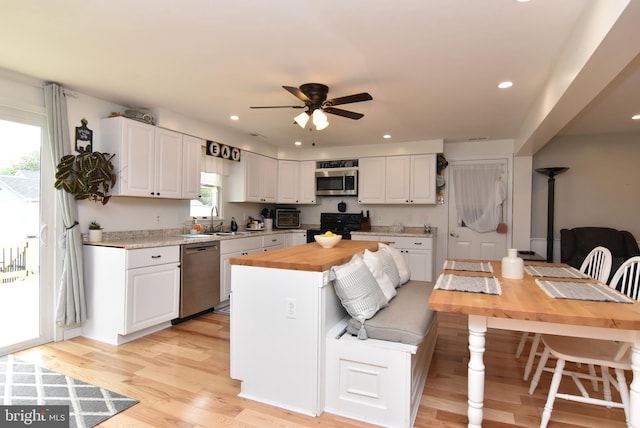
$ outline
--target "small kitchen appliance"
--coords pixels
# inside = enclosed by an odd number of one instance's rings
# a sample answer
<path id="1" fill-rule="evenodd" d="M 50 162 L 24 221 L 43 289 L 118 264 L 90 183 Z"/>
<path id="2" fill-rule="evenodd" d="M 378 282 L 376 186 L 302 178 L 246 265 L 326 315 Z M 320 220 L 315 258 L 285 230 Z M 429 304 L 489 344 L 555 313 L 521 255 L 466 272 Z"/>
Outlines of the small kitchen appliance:
<path id="1" fill-rule="evenodd" d="M 281 229 L 296 229 L 300 227 L 300 211 L 296 209 L 292 208 L 284 208 L 282 209 L 276 209 L 275 213 L 275 217 L 274 226 Z"/>

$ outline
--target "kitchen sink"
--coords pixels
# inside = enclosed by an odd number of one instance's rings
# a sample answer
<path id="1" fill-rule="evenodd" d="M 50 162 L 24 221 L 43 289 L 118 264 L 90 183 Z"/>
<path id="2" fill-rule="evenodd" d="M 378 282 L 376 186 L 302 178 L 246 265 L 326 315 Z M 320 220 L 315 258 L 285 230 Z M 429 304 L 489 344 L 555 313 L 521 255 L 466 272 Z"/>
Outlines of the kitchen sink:
<path id="1" fill-rule="evenodd" d="M 251 232 L 239 231 L 235 232 L 218 232 L 214 233 L 214 235 L 223 236 L 228 236 L 243 235 L 247 235 L 251 234 Z"/>
<path id="2" fill-rule="evenodd" d="M 175 236 L 183 238 L 195 238 L 193 239 L 200 238 L 206 238 L 216 234 L 178 234 L 180 235 L 175 235 Z"/>

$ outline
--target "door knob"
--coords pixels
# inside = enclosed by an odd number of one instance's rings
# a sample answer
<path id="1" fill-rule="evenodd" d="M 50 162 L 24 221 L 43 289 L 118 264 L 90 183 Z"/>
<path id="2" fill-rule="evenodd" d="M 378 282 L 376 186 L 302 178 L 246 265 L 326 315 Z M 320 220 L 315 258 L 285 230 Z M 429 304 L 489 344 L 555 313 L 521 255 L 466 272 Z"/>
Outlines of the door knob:
<path id="1" fill-rule="evenodd" d="M 459 236 L 459 235 L 453 232 L 451 232 L 450 235 L 451 237 L 458 238 Z"/>

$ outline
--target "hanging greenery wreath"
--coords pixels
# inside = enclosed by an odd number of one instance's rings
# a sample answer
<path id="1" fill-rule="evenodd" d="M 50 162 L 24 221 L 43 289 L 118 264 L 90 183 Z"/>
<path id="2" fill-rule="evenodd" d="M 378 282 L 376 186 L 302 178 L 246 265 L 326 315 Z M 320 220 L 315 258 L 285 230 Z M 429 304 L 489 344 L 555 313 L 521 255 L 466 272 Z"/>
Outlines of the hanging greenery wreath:
<path id="1" fill-rule="evenodd" d="M 107 192 L 116 184 L 116 177 L 111 159 L 116 155 L 114 154 L 95 152 L 90 152 L 77 155 L 67 155 L 62 157 L 57 167 L 56 180 L 54 185 L 56 189 L 62 189 L 73 195 L 75 200 L 89 199 L 95 202 L 100 202 L 104 205 L 108 202 L 111 197 Z"/>

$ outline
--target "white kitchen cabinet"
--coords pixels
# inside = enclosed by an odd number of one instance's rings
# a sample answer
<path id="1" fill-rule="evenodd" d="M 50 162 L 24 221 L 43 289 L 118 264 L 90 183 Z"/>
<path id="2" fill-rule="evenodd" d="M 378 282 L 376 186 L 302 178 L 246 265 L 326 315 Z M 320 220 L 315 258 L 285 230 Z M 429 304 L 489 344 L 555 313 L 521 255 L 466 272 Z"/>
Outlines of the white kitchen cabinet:
<path id="1" fill-rule="evenodd" d="M 278 192 L 277 203 L 300 204 L 316 204 L 315 187 L 315 161 L 300 161 L 278 160 Z"/>
<path id="2" fill-rule="evenodd" d="M 231 266 L 228 260 L 234 257 L 263 251 L 263 236 L 251 236 L 253 237 L 242 238 L 226 239 L 220 241 L 220 297 L 221 301 L 229 300 L 231 289 Z"/>
<path id="3" fill-rule="evenodd" d="M 181 195 L 182 199 L 196 199 L 200 197 L 200 188 L 201 184 L 200 180 L 201 172 L 202 147 L 205 143 L 205 140 L 184 134 L 183 139 L 183 157 L 182 191 Z"/>
<path id="4" fill-rule="evenodd" d="M 385 180 L 386 162 L 386 157 L 372 157 L 368 158 L 359 158 L 358 190 L 358 202 L 364 204 L 372 204 L 385 203 L 385 188 L 386 184 Z"/>
<path id="5" fill-rule="evenodd" d="M 431 154 L 379 157 L 359 159 L 359 194 L 358 198 L 360 203 L 381 204 L 436 204 L 436 191 L 435 187 L 436 169 L 436 154 Z"/>
<path id="6" fill-rule="evenodd" d="M 182 141 L 183 135 L 177 132 L 161 128 L 155 128 L 155 167 L 153 175 L 154 185 L 152 195 L 157 197 L 178 199 L 182 197 L 182 178 L 183 168 L 182 164 L 183 146 Z"/>
<path id="7" fill-rule="evenodd" d="M 299 161 L 299 196 L 300 204 L 315 204 L 317 203 L 315 178 L 316 162 L 314 161 Z"/>
<path id="8" fill-rule="evenodd" d="M 101 120 L 101 139 L 100 146 L 102 151 L 116 154 L 112 161 L 118 175 L 116 183 L 111 192 L 112 195 L 121 196 L 152 197 L 179 199 L 183 197 L 183 181 L 185 170 L 183 163 L 184 135 L 177 132 L 121 117 L 114 117 Z M 199 184 L 199 166 L 192 163 L 194 154 L 190 152 L 187 168 L 189 181 L 187 185 L 193 189 L 196 171 L 191 167 L 197 167 L 198 180 Z M 185 197 L 191 197 L 188 193 Z"/>
<path id="9" fill-rule="evenodd" d="M 429 281 L 433 281 L 433 271 L 435 252 L 433 245 L 433 237 L 422 237 L 378 235 L 364 234 L 352 234 L 352 240 L 359 240 L 382 241 L 399 250 L 407 262 L 411 273 L 411 280 Z"/>
<path id="10" fill-rule="evenodd" d="M 306 231 L 299 231 L 301 232 L 295 231 L 297 232 L 289 232 L 286 236 L 286 246 L 288 247 L 306 244 L 307 242 L 307 235 Z"/>
<path id="11" fill-rule="evenodd" d="M 277 177 L 278 163 L 276 159 L 244 151 L 242 154 L 240 162 L 231 162 L 231 173 L 228 180 L 229 186 L 229 194 L 230 202 L 268 202 L 275 203 L 277 199 L 278 175 Z"/>
<path id="12" fill-rule="evenodd" d="M 87 320 L 82 327 L 83 336 L 108 343 L 118 345 L 170 326 L 172 319 L 179 317 L 180 272 L 179 263 L 180 255 L 179 246 L 158 247 L 130 250 L 120 248 L 85 245 L 83 250 L 86 298 L 87 302 Z"/>
<path id="13" fill-rule="evenodd" d="M 262 247 L 263 251 L 268 251 L 286 247 L 285 246 L 286 239 L 285 234 L 270 234 L 263 236 L 263 245 Z"/>

